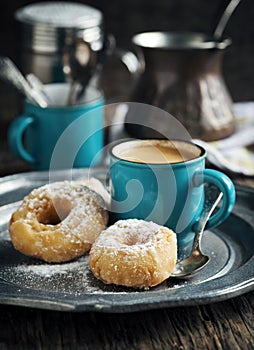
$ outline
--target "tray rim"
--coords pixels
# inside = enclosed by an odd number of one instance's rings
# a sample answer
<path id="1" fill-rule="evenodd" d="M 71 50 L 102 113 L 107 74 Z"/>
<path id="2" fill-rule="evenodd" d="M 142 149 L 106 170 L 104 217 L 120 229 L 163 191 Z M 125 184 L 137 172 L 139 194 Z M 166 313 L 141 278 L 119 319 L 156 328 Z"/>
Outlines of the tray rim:
<path id="1" fill-rule="evenodd" d="M 30 289 L 6 282 L 0 279 L 0 304 L 12 305 L 62 311 L 101 312 L 120 313 L 142 311 L 162 308 L 167 307 L 191 306 L 222 301 L 244 294 L 254 289 L 254 251 L 253 256 L 239 268 L 213 280 L 203 281 L 201 291 L 199 284 L 190 285 L 191 293 L 196 297 L 191 297 L 187 294 L 180 297 L 176 295 L 179 288 L 172 290 L 148 291 L 129 293 L 122 292 L 117 293 L 104 293 L 87 294 L 85 293 L 77 295 L 54 292 L 48 292 Z M 47 182 L 49 171 L 35 171 L 33 172 L 27 172 L 10 175 L 0 178 L 0 185 L 10 181 L 14 181 L 21 178 L 27 180 L 31 177 L 42 181 L 43 176 Z M 236 189 L 237 195 L 242 192 L 254 196 L 254 188 L 248 186 L 236 184 Z M 82 175 L 82 172 L 90 170 L 89 168 L 71 169 L 77 176 Z M 54 171 L 55 175 L 63 175 L 71 170 L 70 169 Z M 108 170 L 105 166 L 95 167 L 94 170 L 99 172 Z M 249 223 L 254 229 L 254 218 L 250 223 L 247 217 L 245 221 Z M 229 283 L 230 278 L 233 282 Z"/>

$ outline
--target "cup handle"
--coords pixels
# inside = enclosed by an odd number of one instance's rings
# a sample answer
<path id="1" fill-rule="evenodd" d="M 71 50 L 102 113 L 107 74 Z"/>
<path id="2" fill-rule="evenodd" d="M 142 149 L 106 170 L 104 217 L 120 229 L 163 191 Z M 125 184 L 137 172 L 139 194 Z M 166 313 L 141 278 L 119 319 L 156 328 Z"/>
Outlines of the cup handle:
<path id="1" fill-rule="evenodd" d="M 217 226 L 223 222 L 231 213 L 235 203 L 236 194 L 234 185 L 228 176 L 221 172 L 216 170 L 208 169 L 204 169 L 202 173 L 198 174 L 196 179 L 199 185 L 205 182 L 211 183 L 217 187 L 221 191 L 223 195 L 222 200 L 222 204 L 216 213 L 211 216 L 206 225 L 206 229 L 211 228 Z"/>
<path id="2" fill-rule="evenodd" d="M 8 131 L 8 141 L 13 153 L 29 163 L 35 163 L 35 158 L 24 148 L 23 143 L 23 136 L 26 130 L 30 125 L 34 123 L 34 121 L 32 117 L 24 115 L 22 115 L 15 119 L 11 124 Z"/>

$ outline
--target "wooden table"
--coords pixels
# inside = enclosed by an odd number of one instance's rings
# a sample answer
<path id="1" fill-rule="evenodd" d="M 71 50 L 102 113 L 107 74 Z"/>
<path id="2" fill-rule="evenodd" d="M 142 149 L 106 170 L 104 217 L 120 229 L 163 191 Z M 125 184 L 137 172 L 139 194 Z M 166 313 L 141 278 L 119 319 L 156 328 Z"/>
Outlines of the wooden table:
<path id="1" fill-rule="evenodd" d="M 0 350 L 21 349 L 103 349 L 108 350 L 118 349 L 123 350 L 140 349 L 144 350 L 155 349 L 195 349 L 230 349 L 234 350 L 241 349 L 254 349 L 254 291 L 222 302 L 199 306 L 168 308 L 150 311 L 123 314 L 79 313 L 64 312 L 0 305 Z M 10 155 L 6 146 L 2 144 L 0 176 L 23 171 L 30 170 L 27 166 Z M 254 178 L 234 178 L 234 182 L 254 186 Z"/>

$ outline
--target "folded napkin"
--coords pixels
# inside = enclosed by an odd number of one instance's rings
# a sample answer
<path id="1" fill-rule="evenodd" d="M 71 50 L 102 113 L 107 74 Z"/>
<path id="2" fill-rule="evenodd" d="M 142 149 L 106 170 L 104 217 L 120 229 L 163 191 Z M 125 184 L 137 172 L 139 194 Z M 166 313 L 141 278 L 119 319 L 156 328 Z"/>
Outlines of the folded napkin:
<path id="1" fill-rule="evenodd" d="M 229 137 L 218 141 L 210 142 L 205 142 L 202 140 L 192 140 L 196 143 L 204 147 L 207 152 L 207 159 L 213 164 L 224 170 L 227 170 L 234 173 L 250 176 L 254 176 L 254 102 L 248 102 L 244 103 L 235 103 L 234 108 L 237 126 L 235 133 Z"/>

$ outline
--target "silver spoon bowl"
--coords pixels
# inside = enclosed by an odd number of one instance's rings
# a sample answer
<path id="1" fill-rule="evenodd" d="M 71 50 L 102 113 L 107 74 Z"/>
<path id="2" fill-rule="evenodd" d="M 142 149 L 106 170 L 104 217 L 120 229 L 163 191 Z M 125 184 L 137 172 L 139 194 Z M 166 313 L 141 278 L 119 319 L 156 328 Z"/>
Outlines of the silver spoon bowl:
<path id="1" fill-rule="evenodd" d="M 196 273 L 206 266 L 210 259 L 210 257 L 204 254 L 201 249 L 201 241 L 204 230 L 207 222 L 222 197 L 222 193 L 217 191 L 213 186 L 208 186 L 206 191 L 204 208 L 200 218 L 196 225 L 194 226 L 195 236 L 193 244 L 192 249 L 189 256 L 183 260 L 177 263 L 175 269 L 171 275 L 171 277 L 176 277 L 181 278 L 192 275 Z"/>
<path id="2" fill-rule="evenodd" d="M 67 47 L 66 46 L 63 56 L 63 70 L 68 80 L 71 80 L 71 87 L 67 103 L 69 105 L 73 105 L 78 104 L 84 93 L 92 78 L 99 69 L 101 64 L 100 60 L 102 55 L 102 49 L 97 52 L 93 50 L 91 45 L 85 42 L 83 38 L 77 38 Z"/>

